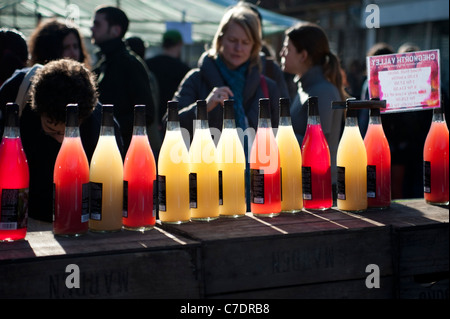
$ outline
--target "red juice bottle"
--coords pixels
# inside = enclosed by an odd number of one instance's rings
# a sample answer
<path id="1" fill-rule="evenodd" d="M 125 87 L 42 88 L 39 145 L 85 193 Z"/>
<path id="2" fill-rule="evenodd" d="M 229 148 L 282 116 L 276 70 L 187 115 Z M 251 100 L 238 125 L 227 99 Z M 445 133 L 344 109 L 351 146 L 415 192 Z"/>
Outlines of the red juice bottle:
<path id="1" fill-rule="evenodd" d="M 133 135 L 126 156 L 124 163 L 124 190 L 123 213 L 122 223 L 124 228 L 130 230 L 143 231 L 151 229 L 154 227 L 156 219 L 156 165 L 153 153 L 148 138 L 146 130 L 145 109 L 145 105 L 136 105 L 134 109 L 134 120 Z"/>
<path id="2" fill-rule="evenodd" d="M 332 193 L 331 168 L 331 161 L 329 147 L 322 130 L 318 108 L 318 97 L 310 97 L 308 100 L 308 118 L 307 127 L 302 144 L 302 161 L 303 201 L 305 209 L 312 209 L 323 210 L 331 208 L 333 204 Z"/>
<path id="3" fill-rule="evenodd" d="M 64 139 L 55 162 L 54 173 L 54 212 L 53 231 L 54 235 L 65 236 L 79 236 L 88 232 L 89 210 L 89 164 L 81 141 L 79 128 L 78 109 L 78 104 L 68 104 L 66 108 L 66 122 Z"/>
<path id="4" fill-rule="evenodd" d="M 443 113 L 442 108 L 435 108 L 433 114 L 431 126 L 424 144 L 423 158 L 424 171 L 423 169 L 424 198 L 427 203 L 439 205 L 449 205 L 449 131 Z"/>
<path id="5" fill-rule="evenodd" d="M 271 217 L 279 215 L 281 211 L 281 192 L 280 169 L 280 157 L 278 148 L 271 125 L 269 105 L 269 99 L 264 98 L 259 100 L 259 118 L 257 132 L 251 149 L 250 162 L 250 168 L 251 212 L 255 215 L 265 217 Z"/>
<path id="6" fill-rule="evenodd" d="M 0 146 L 0 241 L 11 241 L 25 239 L 27 229 L 28 211 L 29 170 L 26 156 L 23 149 L 20 136 L 19 121 L 18 113 L 19 109 L 18 105 L 14 103 L 7 103 L 6 108 L 5 127 L 3 137 Z"/>
<path id="7" fill-rule="evenodd" d="M 367 158 L 367 188 L 368 208 L 375 208 L 384 209 L 390 207 L 391 197 L 391 157 L 389 145 L 383 130 L 379 108 L 372 108 L 370 111 L 370 117 L 368 129 L 364 139 L 364 143 L 366 148 Z"/>

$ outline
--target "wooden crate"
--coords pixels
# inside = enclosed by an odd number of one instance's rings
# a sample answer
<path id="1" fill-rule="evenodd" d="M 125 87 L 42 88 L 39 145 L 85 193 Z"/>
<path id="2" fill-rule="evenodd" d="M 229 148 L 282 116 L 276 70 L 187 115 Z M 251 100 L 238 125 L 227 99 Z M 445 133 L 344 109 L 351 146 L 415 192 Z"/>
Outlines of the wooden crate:
<path id="1" fill-rule="evenodd" d="M 199 244 L 191 240 L 174 236 L 156 228 L 144 233 L 127 231 L 105 234 L 90 233 L 78 238 L 66 238 L 54 237 L 51 231 L 51 224 L 31 220 L 25 241 L 0 244 L 0 298 L 197 298 L 201 297 L 198 263 L 199 253 Z M 66 267 L 73 263 L 79 267 L 80 288 L 67 288 L 66 281 L 73 274 L 73 270 L 66 271 Z"/>
<path id="2" fill-rule="evenodd" d="M 259 218 L 249 215 L 235 220 L 221 219 L 207 223 L 193 222 L 186 225 L 162 226 L 168 231 L 201 242 L 201 258 L 204 282 L 205 297 L 210 298 L 389 298 L 394 296 L 394 285 L 390 227 L 360 217 L 334 210 L 321 212 L 304 212 L 294 215 L 285 214 L 272 218 Z M 367 288 L 365 282 L 368 275 L 366 268 L 369 263 L 379 265 L 381 286 L 373 289 Z"/>
<path id="3" fill-rule="evenodd" d="M 375 212 L 365 213 L 364 216 L 378 222 L 391 225 L 393 234 L 393 247 L 396 276 L 396 284 L 397 288 L 396 297 L 404 299 L 449 299 L 449 213 L 448 206 L 440 207 L 426 204 L 422 198 L 417 200 L 406 200 L 394 202 L 391 210 L 380 214 Z"/>

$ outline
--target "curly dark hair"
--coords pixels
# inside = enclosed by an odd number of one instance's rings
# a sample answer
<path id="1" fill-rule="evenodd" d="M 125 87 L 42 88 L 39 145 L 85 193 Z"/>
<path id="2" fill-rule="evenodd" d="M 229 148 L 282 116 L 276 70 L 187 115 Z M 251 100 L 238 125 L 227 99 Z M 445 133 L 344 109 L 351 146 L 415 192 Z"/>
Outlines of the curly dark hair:
<path id="1" fill-rule="evenodd" d="M 45 64 L 53 60 L 63 58 L 63 42 L 66 36 L 72 33 L 76 36 L 80 46 L 80 58 L 79 62 L 85 63 L 86 66 L 89 66 L 90 58 L 80 33 L 76 27 L 69 26 L 55 19 L 49 19 L 39 24 L 30 36 L 28 43 L 30 55 L 29 65 L 33 65 L 37 63 L 41 64 Z"/>
<path id="2" fill-rule="evenodd" d="M 93 111 L 98 101 L 98 95 L 95 75 L 91 72 L 82 64 L 76 61 L 69 59 L 59 59 L 61 60 L 51 61 L 37 71 L 32 81 L 31 94 L 32 109 L 40 115 L 44 114 L 56 123 L 65 123 L 66 113 L 66 105 L 72 103 L 77 103 L 79 108 L 79 119 L 81 121 L 88 117 Z"/>

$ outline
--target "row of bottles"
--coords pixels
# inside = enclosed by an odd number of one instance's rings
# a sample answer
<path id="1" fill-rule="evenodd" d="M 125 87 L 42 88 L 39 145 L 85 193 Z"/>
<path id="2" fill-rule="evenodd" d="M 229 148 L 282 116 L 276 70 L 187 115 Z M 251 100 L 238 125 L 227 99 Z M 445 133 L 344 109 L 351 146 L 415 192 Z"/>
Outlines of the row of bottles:
<path id="1" fill-rule="evenodd" d="M 89 231 L 116 231 L 121 229 L 144 230 L 154 227 L 157 207 L 162 223 L 182 223 L 191 220 L 212 220 L 221 216 L 238 217 L 246 214 L 246 156 L 235 124 L 233 100 L 226 100 L 224 104 L 224 116 L 222 133 L 216 148 L 209 130 L 205 101 L 197 101 L 197 118 L 192 142 L 188 151 L 182 136 L 178 117 L 178 102 L 168 101 L 168 118 L 166 134 L 160 151 L 157 170 L 145 128 L 145 106 L 135 106 L 135 122 L 132 140 L 123 163 L 115 140 L 112 105 L 103 105 L 102 126 L 98 143 L 89 166 L 80 138 L 77 104 L 67 105 L 65 137 L 55 163 L 54 176 L 54 234 L 76 236 Z M 250 205 L 252 213 L 259 216 L 275 216 L 282 212 L 297 212 L 303 209 L 328 209 L 333 205 L 331 185 L 330 153 L 320 122 L 317 96 L 308 99 L 308 124 L 301 148 L 297 142 L 291 124 L 288 99 L 280 99 L 280 123 L 275 137 L 271 125 L 268 99 L 261 99 L 257 132 L 250 153 Z M 337 209 L 350 211 L 362 211 L 369 207 L 384 208 L 390 206 L 390 156 L 389 147 L 381 125 L 380 108 L 385 107 L 385 101 L 358 101 L 350 99 L 345 102 L 335 102 L 332 107 L 345 107 L 347 111 L 345 127 L 338 149 L 337 160 L 338 177 L 337 192 Z M 27 199 L 29 183 L 28 165 L 21 143 L 18 122 L 18 106 L 8 102 L 4 135 L 0 147 L 0 240 L 17 240 L 25 237 L 27 224 Z M 432 124 L 424 146 L 424 196 L 427 203 L 448 205 L 448 130 L 441 109 L 434 109 Z M 370 122 L 364 141 L 359 132 L 355 111 L 361 108 L 371 108 Z"/>
<path id="2" fill-rule="evenodd" d="M 145 105 L 135 105 L 133 136 L 124 163 L 119 150 L 114 135 L 113 105 L 103 105 L 102 112 L 102 122 L 100 134 L 91 162 L 89 166 L 81 141 L 78 122 L 78 108 L 76 104 L 68 104 L 66 111 L 66 121 L 65 136 L 55 163 L 54 176 L 54 214 L 53 231 L 55 235 L 77 236 L 90 231 L 101 232 L 118 231 L 123 227 L 127 229 L 140 230 L 150 229 L 154 226 L 156 218 L 154 207 L 154 185 L 156 181 L 156 167 L 154 157 L 147 136 L 145 118 Z"/>

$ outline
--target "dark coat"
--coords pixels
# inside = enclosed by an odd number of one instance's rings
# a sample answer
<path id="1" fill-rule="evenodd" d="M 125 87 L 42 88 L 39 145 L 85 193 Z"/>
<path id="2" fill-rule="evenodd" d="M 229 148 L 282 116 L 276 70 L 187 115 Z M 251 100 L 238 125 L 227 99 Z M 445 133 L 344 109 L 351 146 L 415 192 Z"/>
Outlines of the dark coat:
<path id="1" fill-rule="evenodd" d="M 199 61 L 199 67 L 190 71 L 185 77 L 174 97 L 179 103 L 180 126 L 188 130 L 192 140 L 193 134 L 193 121 L 196 117 L 196 100 L 206 99 L 213 87 L 227 86 L 227 85 L 215 63 L 214 58 L 204 53 Z M 256 131 L 258 123 L 259 107 L 259 99 L 265 97 L 261 86 L 260 72 L 257 66 L 253 66 L 248 72 L 243 97 L 243 104 L 249 125 Z M 267 77 L 265 77 L 268 86 L 271 110 L 272 127 L 278 127 L 279 111 L 279 101 L 280 95 L 275 82 Z M 209 124 L 210 128 L 222 129 L 223 115 L 223 108 L 219 105 L 208 113 Z"/>
<path id="2" fill-rule="evenodd" d="M 144 62 L 127 48 L 124 42 L 120 39 L 112 39 L 100 45 L 102 56 L 96 64 L 93 69 L 98 78 L 99 99 L 102 104 L 114 104 L 114 114 L 120 125 L 126 152 L 132 137 L 134 115 L 134 106 L 137 104 L 143 104 L 147 106 L 146 110 L 147 126 L 154 122 L 154 106 L 147 68 Z"/>

